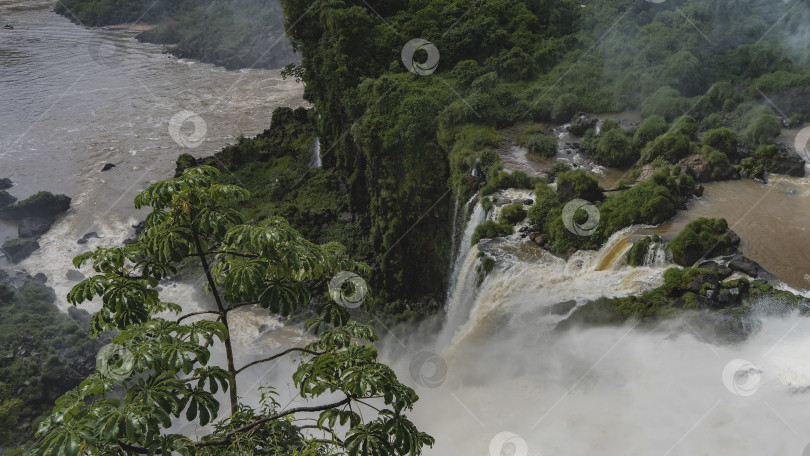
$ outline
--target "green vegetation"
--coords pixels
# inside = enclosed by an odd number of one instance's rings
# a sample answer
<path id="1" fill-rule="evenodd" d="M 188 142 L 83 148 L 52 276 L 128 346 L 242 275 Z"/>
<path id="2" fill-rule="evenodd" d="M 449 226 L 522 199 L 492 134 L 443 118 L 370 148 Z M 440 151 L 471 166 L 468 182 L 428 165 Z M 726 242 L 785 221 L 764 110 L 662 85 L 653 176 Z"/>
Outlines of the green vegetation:
<path id="1" fill-rule="evenodd" d="M 101 297 L 101 308 L 91 319 L 91 334 L 121 331 L 95 372 L 58 400 L 52 414 L 40 424 L 41 438 L 32 455 L 127 454 L 153 452 L 187 454 L 278 454 L 417 455 L 434 440 L 418 430 L 404 415 L 418 399 L 413 390 L 399 382 L 391 368 L 378 362 L 374 329 L 351 320 L 348 307 L 362 306 L 365 296 L 363 280 L 351 271 L 368 272 L 368 266 L 345 257 L 345 248 L 337 243 L 315 244 L 306 240 L 283 219 L 276 217 L 245 224 L 233 203 L 249 199 L 250 193 L 241 187 L 216 183 L 217 170 L 210 167 L 186 169 L 180 177 L 151 185 L 135 198 L 135 208 L 152 207 L 137 243 L 120 248 L 98 248 L 73 259 L 77 268 L 90 263 L 97 273 L 73 287 L 67 298 L 74 306 Z M 283 317 L 308 304 L 315 299 L 315 317 L 307 323 L 315 339 L 305 346 L 289 347 L 272 357 L 238 367 L 231 343 L 230 311 L 249 305 Z M 169 319 L 161 318 L 167 313 L 183 313 L 180 305 L 162 301 L 156 286 L 186 258 L 195 258 L 205 272 L 206 283 L 216 302 L 216 310 L 196 312 Z M 275 387 L 267 386 L 247 393 L 237 381 L 239 373 L 292 352 L 301 359 L 292 381 L 299 398 L 313 406 L 288 408 L 279 404 Z M 167 432 L 181 416 L 199 426 L 195 437 Z M 229 394 L 228 411 L 220 416 L 220 404 L 216 395 L 220 388 Z M 330 438 L 317 440 L 303 432 L 314 424 Z M 239 401 L 240 394 L 262 398 L 257 409 Z M 327 300 L 326 283 L 342 275 L 346 277 L 339 288 L 330 286 Z M 379 401 L 380 408 L 367 404 L 368 399 Z M 203 314 L 217 319 L 200 319 Z"/>
<path id="2" fill-rule="evenodd" d="M 137 0 L 64 0 L 56 3 L 54 10 L 75 22 L 89 26 L 112 25 L 135 22 L 158 25 L 154 29 L 141 33 L 137 38 L 149 42 L 172 45 L 171 51 L 179 56 L 195 58 L 230 68 L 281 68 L 296 59 L 290 44 L 284 37 L 283 12 L 278 0 L 228 0 L 224 1 L 204 0 L 159 0 L 155 1 Z"/>
<path id="3" fill-rule="evenodd" d="M 735 246 L 740 240 L 729 231 L 726 219 L 709 219 L 701 217 L 687 224 L 684 228 L 669 244 L 675 262 L 684 266 L 690 266 L 702 258 L 706 258 L 710 255 L 715 256 L 724 254 L 736 250 Z"/>
<path id="4" fill-rule="evenodd" d="M 526 218 L 526 212 L 523 208 L 523 205 L 519 203 L 515 203 L 504 207 L 501 211 L 500 216 L 501 220 L 513 225 L 522 221 Z"/>
<path id="5" fill-rule="evenodd" d="M 529 153 L 545 158 L 550 158 L 555 156 L 557 152 L 557 140 L 553 137 L 542 134 L 538 134 L 530 137 L 525 144 Z"/>
<path id="6" fill-rule="evenodd" d="M 489 239 L 497 237 L 509 235 L 513 233 L 514 229 L 508 221 L 494 222 L 496 221 L 487 220 L 475 228 L 474 233 L 471 240 L 471 244 L 474 245 L 478 243 L 481 239 Z"/>
<path id="7" fill-rule="evenodd" d="M 30 447 L 38 423 L 50 412 L 54 400 L 78 384 L 94 364 L 99 344 L 88 337 L 89 313 L 76 309 L 68 314 L 59 311 L 54 304 L 55 296 L 53 290 L 34 280 L 28 280 L 17 290 L 0 284 L 0 401 L 0 449 L 20 446 L 24 448 Z"/>
<path id="8" fill-rule="evenodd" d="M 643 323 L 652 323 L 677 316 L 691 310 L 699 310 L 710 311 L 709 318 L 716 318 L 720 326 L 717 331 L 731 332 L 733 337 L 745 336 L 750 329 L 741 324 L 741 319 L 750 312 L 752 304 L 761 299 L 766 299 L 772 312 L 798 310 L 804 314 L 808 313 L 807 306 L 810 300 L 801 296 L 777 289 L 766 283 L 745 279 L 727 280 L 716 272 L 697 268 L 671 268 L 664 271 L 664 285 L 639 295 L 620 298 L 600 298 L 577 308 L 567 320 L 560 325 L 561 329 L 576 324 L 597 325 L 620 324 L 630 319 L 636 319 Z"/>
<path id="9" fill-rule="evenodd" d="M 605 131 L 603 124 L 603 129 L 599 136 L 599 141 L 594 156 L 599 162 L 612 167 L 619 167 L 634 163 L 639 159 L 638 152 L 633 149 L 631 140 L 620 127 Z"/>

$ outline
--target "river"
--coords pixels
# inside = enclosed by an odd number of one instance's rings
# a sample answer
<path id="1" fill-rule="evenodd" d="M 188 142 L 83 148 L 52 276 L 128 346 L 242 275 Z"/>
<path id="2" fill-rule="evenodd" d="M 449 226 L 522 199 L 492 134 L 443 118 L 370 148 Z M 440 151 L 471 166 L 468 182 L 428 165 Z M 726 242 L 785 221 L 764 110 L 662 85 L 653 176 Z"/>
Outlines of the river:
<path id="1" fill-rule="evenodd" d="M 304 106 L 302 83 L 282 79 L 279 70 L 251 70 L 229 71 L 207 64 L 167 56 L 162 47 L 138 42 L 133 32 L 83 28 L 50 11 L 49 2 L 0 0 L 0 21 L 13 23 L 15 30 L 0 30 L 0 137 L 0 177 L 10 177 L 16 184 L 9 192 L 21 199 L 41 190 L 67 194 L 73 199 L 71 210 L 40 240 L 42 248 L 19 265 L 32 273 L 44 272 L 60 298 L 59 304 L 63 309 L 67 305 L 63 297 L 73 284 L 64 277 L 73 256 L 100 245 L 117 245 L 132 233 L 131 226 L 146 214 L 133 210 L 133 197 L 148 184 L 171 177 L 178 154 L 209 156 L 242 134 L 254 135 L 269 127 L 272 112 L 277 106 Z M 169 121 L 185 112 L 196 113 L 172 137 Z M 16 236 L 16 226 L 0 223 L 0 243 Z M 97 232 L 102 239 L 92 239 L 84 246 L 75 242 L 88 232 Z M 105 163 L 115 163 L 116 167 L 102 173 Z"/>
<path id="2" fill-rule="evenodd" d="M 729 346 L 706 343 L 700 333 L 677 321 L 643 331 L 634 326 L 572 329 L 562 333 L 551 330 L 572 306 L 603 295 L 626 296 L 658 285 L 666 263 L 631 269 L 622 261 L 637 227 L 617 233 L 600 252 L 581 252 L 565 262 L 515 236 L 480 246 L 499 260 L 495 270 L 476 288 L 476 247 L 469 248 L 470 229 L 460 231 L 460 253 L 452 268 L 453 283 L 447 317 L 440 333 L 414 330 L 409 338 L 384 333 L 383 353 L 406 383 L 413 384 L 421 398 L 412 415 L 418 426 L 438 439 L 428 455 L 502 456 L 655 455 L 803 455 L 810 440 L 810 322 L 794 315 L 783 319 L 760 314 L 762 329 L 744 343 Z M 133 196 L 148 183 L 170 177 L 178 154 L 210 155 L 240 134 L 253 135 L 267 127 L 274 107 L 303 105 L 301 84 L 282 80 L 278 71 L 253 70 L 232 72 L 197 62 L 168 57 L 160 47 L 136 42 L 130 32 L 81 28 L 49 11 L 48 2 L 0 0 L 0 20 L 14 23 L 16 30 L 0 32 L 0 177 L 10 177 L 17 183 L 10 192 L 21 199 L 41 189 L 71 195 L 74 206 L 41 240 L 42 248 L 19 265 L 32 273 L 45 272 L 65 308 L 64 295 L 72 284 L 64 276 L 72 257 L 91 247 L 120 244 L 140 215 L 132 207 Z M 669 235 L 697 216 L 725 216 L 743 239 L 742 250 L 795 290 L 806 290 L 810 259 L 806 229 L 810 220 L 810 180 L 772 176 L 767 185 L 744 180 L 706 185 L 705 195 L 657 231 Z M 265 318 L 245 312 L 235 335 L 240 350 L 251 347 Z M 179 142 L 169 132 L 170 119 L 184 111 L 196 113 L 205 124 L 204 140 L 199 130 L 182 130 Z M 301 330 L 272 323 L 263 348 L 301 339 Z M 746 379 L 723 374 L 739 358 L 753 365 Z M 167 288 L 168 299 L 192 298 L 192 305 L 203 300 L 182 285 Z M 463 210 L 479 222 L 485 218 L 474 197 Z M 0 225 L 0 242 L 15 236 L 13 225 Z M 90 230 L 102 236 L 82 246 L 75 241 Z M 263 379 L 288 379 L 288 371 L 280 367 Z M 100 172 L 105 163 L 117 164 L 111 171 Z M 507 197 L 532 196 L 509 190 Z"/>

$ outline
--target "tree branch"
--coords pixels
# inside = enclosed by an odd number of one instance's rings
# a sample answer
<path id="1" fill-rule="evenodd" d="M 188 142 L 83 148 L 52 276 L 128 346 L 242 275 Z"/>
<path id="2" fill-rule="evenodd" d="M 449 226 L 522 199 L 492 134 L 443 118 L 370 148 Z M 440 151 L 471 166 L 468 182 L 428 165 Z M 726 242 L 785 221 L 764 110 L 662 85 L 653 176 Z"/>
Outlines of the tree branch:
<path id="1" fill-rule="evenodd" d="M 348 396 L 344 399 L 334 403 L 310 407 L 300 407 L 289 409 L 283 412 L 256 420 L 252 423 L 245 425 L 230 432 L 223 438 L 217 440 L 197 441 L 192 444 L 198 447 L 224 445 L 230 443 L 233 437 L 238 434 L 251 430 L 267 422 L 277 420 L 285 416 L 301 412 L 315 412 L 327 410 L 347 404 L 353 399 L 352 396 Z"/>
<path id="2" fill-rule="evenodd" d="M 184 315 L 180 317 L 176 320 L 176 323 L 180 323 L 183 320 L 190 317 L 198 315 L 207 314 L 214 314 L 218 315 L 221 313 L 217 311 L 212 311 L 208 310 L 210 311 L 202 311 L 194 312 Z"/>
<path id="3" fill-rule="evenodd" d="M 267 358 L 257 360 L 247 364 L 239 369 L 236 370 L 236 374 L 240 373 L 251 366 L 273 360 L 295 351 L 304 352 L 315 356 L 323 354 L 323 352 L 318 352 L 303 348 L 299 348 L 291 348 L 282 352 Z"/>

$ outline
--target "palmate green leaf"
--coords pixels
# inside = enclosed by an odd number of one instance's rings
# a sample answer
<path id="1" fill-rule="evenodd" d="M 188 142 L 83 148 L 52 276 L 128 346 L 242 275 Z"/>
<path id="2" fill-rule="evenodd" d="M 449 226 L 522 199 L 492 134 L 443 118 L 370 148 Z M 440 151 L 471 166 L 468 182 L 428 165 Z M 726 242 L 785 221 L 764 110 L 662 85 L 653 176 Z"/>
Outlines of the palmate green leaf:
<path id="1" fill-rule="evenodd" d="M 199 423 L 204 426 L 209 423 L 211 419 L 216 417 L 219 409 L 219 404 L 213 394 L 205 391 L 201 388 L 193 388 L 186 397 L 188 401 L 188 407 L 185 416 L 190 421 L 194 420 L 199 413 Z"/>
<path id="2" fill-rule="evenodd" d="M 261 260 L 250 258 L 230 256 L 224 263 L 227 265 L 228 272 L 225 281 L 225 295 L 226 299 L 232 302 L 241 301 L 255 301 L 261 293 L 264 276 L 265 266 Z"/>
<path id="3" fill-rule="evenodd" d="M 75 285 L 67 295 L 68 302 L 74 305 L 80 304 L 86 301 L 91 301 L 93 297 L 103 295 L 109 283 L 106 277 L 101 275 L 91 277 L 87 278 Z"/>
<path id="4" fill-rule="evenodd" d="M 83 452 L 87 447 L 95 444 L 95 437 L 92 430 L 85 422 L 76 420 L 66 422 L 47 433 L 31 452 L 31 456 L 77 456 Z"/>
<path id="5" fill-rule="evenodd" d="M 344 441 L 344 445 L 346 450 L 350 456 L 388 456 L 393 454 L 397 454 L 393 445 L 389 442 L 387 434 L 380 423 L 376 420 L 368 424 L 361 424 L 352 428 L 348 431 L 349 435 Z"/>
<path id="6" fill-rule="evenodd" d="M 260 303 L 262 307 L 268 309 L 272 312 L 283 316 L 287 316 L 299 307 L 307 304 L 311 297 L 309 289 L 304 283 L 289 279 L 270 279 L 263 284 L 264 290 L 260 297 Z"/>

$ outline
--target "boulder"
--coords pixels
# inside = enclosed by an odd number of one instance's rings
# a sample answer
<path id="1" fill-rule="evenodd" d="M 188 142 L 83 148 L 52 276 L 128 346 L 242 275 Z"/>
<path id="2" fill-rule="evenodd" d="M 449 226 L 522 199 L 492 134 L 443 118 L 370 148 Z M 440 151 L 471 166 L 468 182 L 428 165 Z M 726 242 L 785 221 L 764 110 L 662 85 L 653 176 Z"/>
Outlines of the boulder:
<path id="1" fill-rule="evenodd" d="M 735 179 L 739 179 L 740 175 L 732 165 L 722 166 L 712 165 L 705 156 L 698 154 L 693 154 L 679 161 L 679 163 L 684 169 L 686 173 L 693 177 L 695 181 L 703 183 L 708 182 Z"/>
<path id="2" fill-rule="evenodd" d="M 659 168 L 649 164 L 644 164 L 641 169 L 638 177 L 635 181 L 639 182 L 643 181 L 651 177 Z"/>
<path id="3" fill-rule="evenodd" d="M 18 227 L 18 235 L 21 237 L 35 237 L 46 233 L 51 227 L 53 223 L 53 219 L 34 218 L 27 218 L 22 221 Z"/>
<path id="4" fill-rule="evenodd" d="M 592 114 L 588 114 L 579 112 L 572 120 L 571 123 L 568 127 L 568 131 L 572 134 L 578 136 L 583 136 L 588 129 L 595 128 L 598 123 L 598 117 Z"/>
<path id="5" fill-rule="evenodd" d="M 805 177 L 805 161 L 798 157 L 783 155 L 779 155 L 770 165 L 767 170 L 771 173 L 796 177 Z"/>
<path id="6" fill-rule="evenodd" d="M 48 280 L 47 276 L 43 273 L 39 273 L 35 274 L 32 278 L 33 280 L 42 284 L 46 284 Z"/>
<path id="7" fill-rule="evenodd" d="M 106 163 L 103 167 L 101 171 L 101 172 L 105 172 L 115 167 L 117 165 L 110 163 Z"/>
<path id="8" fill-rule="evenodd" d="M 2 251 L 12 263 L 18 263 L 26 258 L 40 247 L 36 239 L 22 239 L 18 238 L 7 241 L 2 245 Z"/>
<path id="9" fill-rule="evenodd" d="M 84 274 L 77 270 L 72 270 L 72 269 L 67 271 L 66 276 L 67 280 L 78 282 L 83 280 L 87 277 Z"/>
<path id="10" fill-rule="evenodd" d="M 77 239 L 77 243 L 82 245 L 87 243 L 90 239 L 95 238 L 100 238 L 100 237 L 97 232 L 87 232 L 83 237 L 78 240 Z"/>
<path id="11" fill-rule="evenodd" d="M 10 188 L 14 185 L 10 178 L 0 178 L 0 190 L 6 190 Z"/>
<path id="12" fill-rule="evenodd" d="M 13 196 L 4 190 L 0 190 L 0 208 L 3 208 L 8 206 L 16 202 L 17 198 Z"/>
<path id="13" fill-rule="evenodd" d="M 773 275 L 756 262 L 742 255 L 738 255 L 729 262 L 728 267 L 732 270 L 745 274 L 753 278 L 768 280 L 772 280 Z"/>
<path id="14" fill-rule="evenodd" d="M 0 218 L 7 219 L 20 219 L 28 217 L 52 217 L 69 210 L 71 199 L 65 195 L 55 195 L 46 191 L 42 191 L 24 200 L 0 209 Z"/>

